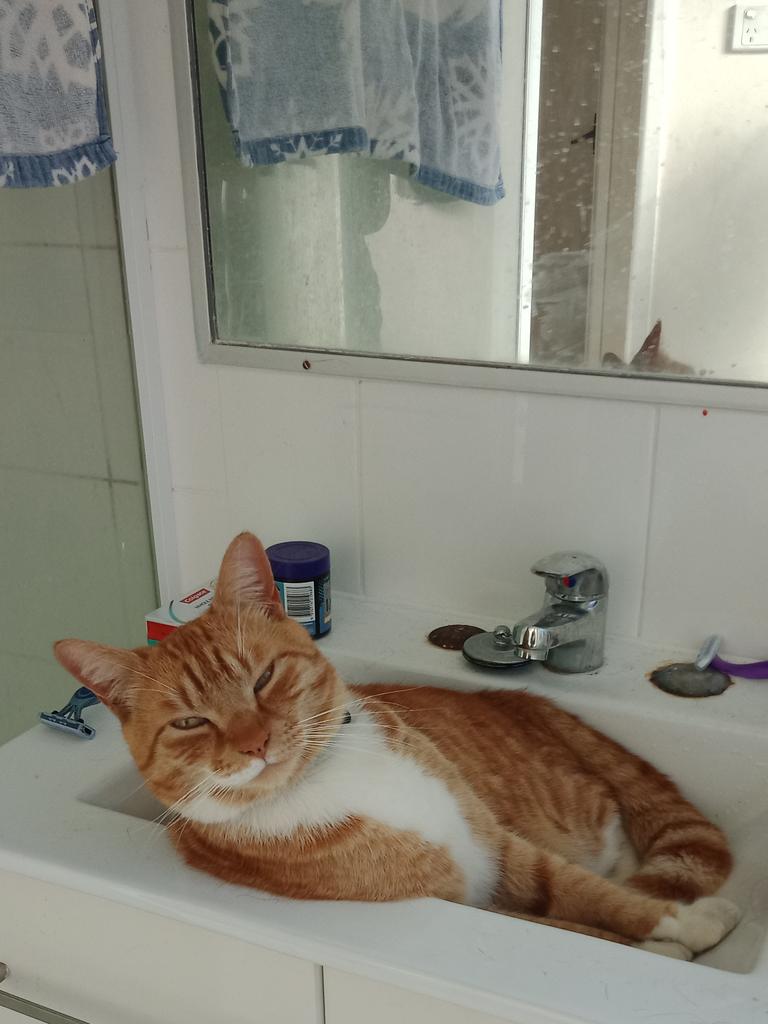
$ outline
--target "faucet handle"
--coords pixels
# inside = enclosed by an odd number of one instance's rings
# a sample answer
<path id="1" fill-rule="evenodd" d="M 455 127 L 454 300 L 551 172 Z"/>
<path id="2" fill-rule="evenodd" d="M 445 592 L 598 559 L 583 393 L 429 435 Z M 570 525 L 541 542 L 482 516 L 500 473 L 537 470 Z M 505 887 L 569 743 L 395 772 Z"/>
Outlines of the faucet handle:
<path id="1" fill-rule="evenodd" d="M 547 591 L 561 600 L 573 602 L 584 602 L 605 596 L 608 592 L 609 583 L 607 570 L 601 561 L 593 556 L 576 552 L 558 552 L 540 559 L 532 566 L 531 572 L 544 578 Z"/>

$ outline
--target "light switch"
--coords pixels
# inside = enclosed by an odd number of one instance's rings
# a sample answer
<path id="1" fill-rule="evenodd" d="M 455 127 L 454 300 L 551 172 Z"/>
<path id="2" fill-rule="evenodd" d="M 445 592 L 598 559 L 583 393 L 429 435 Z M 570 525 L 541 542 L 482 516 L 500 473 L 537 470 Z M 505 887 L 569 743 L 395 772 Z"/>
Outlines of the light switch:
<path id="1" fill-rule="evenodd" d="M 731 20 L 729 44 L 731 52 L 743 52 L 768 51 L 768 6 L 736 5 L 731 10 Z"/>

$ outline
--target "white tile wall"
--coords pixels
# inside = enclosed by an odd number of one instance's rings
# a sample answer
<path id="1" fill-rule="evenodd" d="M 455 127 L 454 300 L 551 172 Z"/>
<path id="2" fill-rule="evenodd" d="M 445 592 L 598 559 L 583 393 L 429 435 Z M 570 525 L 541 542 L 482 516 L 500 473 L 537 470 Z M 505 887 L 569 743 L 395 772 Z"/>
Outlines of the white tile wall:
<path id="1" fill-rule="evenodd" d="M 332 546 L 336 587 L 376 598 L 495 616 L 502 621 L 534 609 L 542 594 L 541 583 L 528 573 L 533 560 L 562 547 L 589 551 L 606 561 L 611 577 L 609 628 L 614 633 L 694 648 L 708 632 L 721 632 L 732 653 L 768 654 L 761 599 L 765 500 L 768 496 L 768 466 L 761 454 L 768 445 L 768 416 L 698 409 L 382 382 L 360 382 L 236 368 L 200 368 L 191 338 L 176 348 L 176 373 L 166 381 L 171 407 L 184 408 L 185 380 L 195 381 L 201 372 L 217 381 L 211 403 L 195 403 L 195 431 L 207 438 L 200 461 L 186 431 L 175 432 L 172 462 L 194 468 L 198 488 L 181 487 L 176 494 L 177 526 L 185 586 L 214 572 L 227 540 L 240 529 L 251 528 L 269 542 L 297 537 L 316 538 Z"/>
<path id="2" fill-rule="evenodd" d="M 524 416 L 517 415 L 526 399 L 508 394 L 365 382 L 361 392 L 361 463 L 364 578 L 367 593 L 415 604 L 438 604 L 446 607 L 474 609 L 492 614 L 508 604 L 516 573 L 509 564 L 516 530 L 512 511 L 516 493 L 513 450 L 516 425 L 524 429 Z"/>
<path id="3" fill-rule="evenodd" d="M 111 486 L 112 507 L 116 550 L 119 569 L 118 579 L 112 581 L 113 591 L 118 583 L 123 607 L 123 619 L 121 643 L 127 646 L 145 644 L 146 633 L 143 615 L 148 611 L 147 602 L 154 604 L 156 597 L 154 589 L 154 569 L 151 536 L 148 526 L 145 490 L 143 484 L 124 482 L 113 482 Z"/>
<path id="4" fill-rule="evenodd" d="M 225 491 L 184 488 L 174 488 L 174 509 L 181 576 L 178 587 L 183 590 L 193 587 L 216 574 L 222 554 L 232 537 L 241 529 L 248 528 L 248 523 L 236 525 Z"/>
<path id="5" fill-rule="evenodd" d="M 539 556 L 565 546 L 586 549 L 605 559 L 612 578 L 610 628 L 619 634 L 694 647 L 708 630 L 724 633 L 729 650 L 768 655 L 761 590 L 765 572 L 763 508 L 768 498 L 768 417 L 751 413 L 715 413 L 703 418 L 697 409 L 390 383 L 350 381 L 199 365 L 193 336 L 186 259 L 178 205 L 162 198 L 181 190 L 166 6 L 143 0 L 135 8 L 136 39 L 153 38 L 153 59 L 142 68 L 141 91 L 153 142 L 147 164 L 152 252 L 176 502 L 176 526 L 185 584 L 214 572 L 225 543 L 233 532 L 248 526 L 270 541 L 300 536 L 331 541 L 336 586 L 383 599 L 458 608 L 508 619 L 533 609 L 543 590 L 528 569 Z"/>
<path id="6" fill-rule="evenodd" d="M 186 251 L 161 249 L 153 251 L 152 270 L 156 296 L 158 327 L 160 338 L 160 364 L 157 369 L 162 376 L 165 387 L 169 440 L 173 454 L 172 469 L 174 487 L 223 490 L 225 486 L 225 469 L 222 454 L 223 446 L 217 369 L 197 362 L 188 264 Z"/>
<path id="7" fill-rule="evenodd" d="M 224 450 L 230 514 L 238 530 L 256 522 L 265 544 L 304 534 L 328 545 L 336 554 L 335 585 L 346 590 L 359 590 L 359 537 L 358 488 L 355 445 L 356 383 L 347 379 L 319 378 L 225 368 L 219 371 Z"/>
<path id="8" fill-rule="evenodd" d="M 711 410 L 703 417 L 701 408 L 670 408 L 662 410 L 653 488 L 647 579 L 644 596 L 642 636 L 666 641 L 679 640 L 693 647 L 708 633 L 722 633 L 727 651 L 768 658 L 768 618 L 765 599 L 768 565 L 766 532 L 768 491 L 768 417 L 759 414 Z"/>
<path id="9" fill-rule="evenodd" d="M 365 579 L 368 592 L 394 599 L 407 591 L 413 603 L 446 605 L 501 616 L 536 604 L 543 587 L 527 570 L 540 555 L 561 549 L 587 550 L 606 560 L 614 577 L 610 628 L 632 634 L 637 628 L 643 570 L 654 411 L 642 405 L 624 407 L 611 402 L 593 403 L 547 396 L 369 382 L 362 386 L 362 464 Z"/>

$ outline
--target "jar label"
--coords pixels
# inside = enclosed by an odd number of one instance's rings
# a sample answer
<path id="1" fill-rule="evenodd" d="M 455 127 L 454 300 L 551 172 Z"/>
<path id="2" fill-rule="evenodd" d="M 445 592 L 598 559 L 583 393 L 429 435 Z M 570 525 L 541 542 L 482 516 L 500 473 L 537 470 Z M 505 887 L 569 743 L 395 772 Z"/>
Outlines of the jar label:
<path id="1" fill-rule="evenodd" d="M 299 582 L 275 581 L 284 608 L 288 616 L 305 627 L 312 637 L 324 636 L 331 628 L 331 575 L 327 573 L 317 579 Z"/>
<path id="2" fill-rule="evenodd" d="M 303 624 L 314 624 L 316 615 L 315 606 L 315 584 L 311 581 L 298 583 L 286 582 L 280 584 L 282 591 L 281 595 L 286 612 L 288 616 Z"/>

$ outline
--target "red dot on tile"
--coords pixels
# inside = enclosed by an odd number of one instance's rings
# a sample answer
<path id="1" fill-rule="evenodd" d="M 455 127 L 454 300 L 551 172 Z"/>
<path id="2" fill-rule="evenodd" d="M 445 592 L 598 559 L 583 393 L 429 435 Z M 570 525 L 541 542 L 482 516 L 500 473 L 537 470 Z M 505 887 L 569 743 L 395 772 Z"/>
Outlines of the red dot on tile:
<path id="1" fill-rule="evenodd" d="M 708 409 L 703 409 L 702 412 L 703 417 L 708 415 Z"/>

